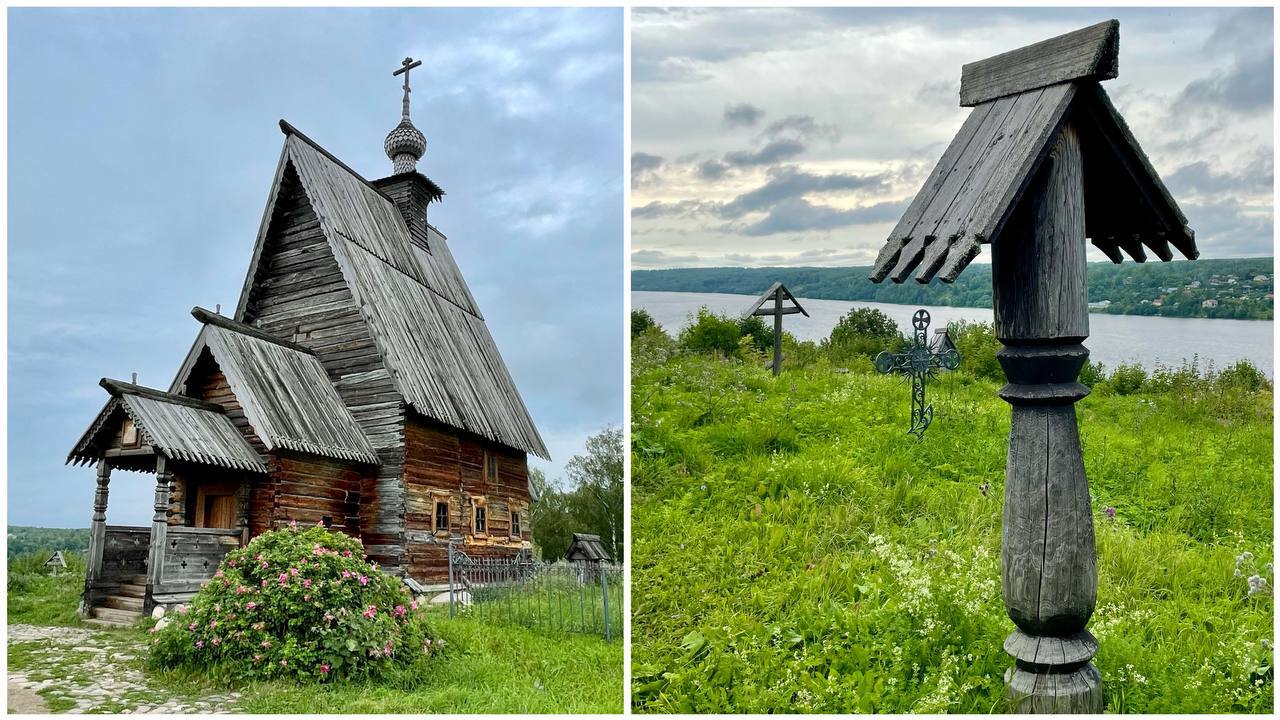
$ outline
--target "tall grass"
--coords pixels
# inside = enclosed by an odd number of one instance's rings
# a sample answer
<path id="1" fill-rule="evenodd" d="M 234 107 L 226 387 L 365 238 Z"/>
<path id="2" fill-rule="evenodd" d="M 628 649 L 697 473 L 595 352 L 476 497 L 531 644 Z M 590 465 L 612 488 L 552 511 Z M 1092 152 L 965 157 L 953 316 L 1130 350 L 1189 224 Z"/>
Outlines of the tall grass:
<path id="1" fill-rule="evenodd" d="M 7 578 L 8 623 L 75 626 L 80 624 L 77 609 L 84 586 L 85 557 L 77 552 L 64 552 L 68 567 L 57 571 L 56 575 L 43 565 L 55 551 L 51 550 L 39 550 L 17 556 L 9 560 Z"/>
<path id="2" fill-rule="evenodd" d="M 1004 612 L 999 586 L 999 539 L 1009 407 L 995 396 L 1001 382 L 983 375 L 994 356 L 967 371 L 943 374 L 928 386 L 936 417 L 922 443 L 907 434 L 911 399 L 905 382 L 855 366 L 841 373 L 822 355 L 773 379 L 756 361 L 692 355 L 649 333 L 633 342 L 633 704 L 640 712 L 1000 712 L 1006 710 L 1002 674 L 1012 662 L 1000 646 L 1013 627 Z M 1100 595 L 1091 628 L 1102 644 L 1095 662 L 1103 674 L 1108 712 L 1271 712 L 1272 700 L 1272 398 L 1269 383 L 1224 381 L 1200 371 L 1166 387 L 1147 378 L 1130 394 L 1101 388 L 1077 405 L 1097 527 Z M 1250 575 L 1266 581 L 1266 591 L 1250 593 Z"/>

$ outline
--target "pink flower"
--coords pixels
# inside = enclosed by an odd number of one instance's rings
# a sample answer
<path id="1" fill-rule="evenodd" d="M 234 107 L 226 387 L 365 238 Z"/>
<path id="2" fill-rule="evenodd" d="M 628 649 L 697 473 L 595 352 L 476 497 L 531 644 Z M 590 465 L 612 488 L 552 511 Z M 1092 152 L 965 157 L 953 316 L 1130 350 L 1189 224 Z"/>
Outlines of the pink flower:
<path id="1" fill-rule="evenodd" d="M 344 579 L 352 577 L 352 575 L 349 571 L 345 570 L 342 571 L 342 576 Z"/>
<path id="2" fill-rule="evenodd" d="M 291 575 L 296 576 L 299 574 L 299 569 L 295 567 L 291 567 L 289 571 Z"/>
<path id="3" fill-rule="evenodd" d="M 369 577 L 362 575 L 358 579 L 360 584 L 363 586 L 367 586 L 369 582 Z"/>
<path id="4" fill-rule="evenodd" d="M 264 578 L 261 582 L 261 587 L 265 588 L 266 587 L 268 583 L 267 579 Z"/>
<path id="5" fill-rule="evenodd" d="M 324 528 L 324 524 L 323 519 L 322 519 L 318 521 L 317 522 L 315 526 L 316 527 Z"/>
<path id="6" fill-rule="evenodd" d="M 278 581 L 280 585 L 287 585 L 288 581 L 288 574 L 283 573 L 278 576 Z"/>
<path id="7" fill-rule="evenodd" d="M 224 573 L 222 569 L 218 569 L 215 574 L 215 577 L 220 578 L 224 577 Z"/>
<path id="8" fill-rule="evenodd" d="M 196 623 L 192 623 L 188 625 L 189 632 L 190 631 L 194 631 L 196 628 Z"/>
<path id="9" fill-rule="evenodd" d="M 247 587 L 242 585 L 238 585 L 236 590 L 237 594 L 245 594 L 249 591 Z"/>
<path id="10" fill-rule="evenodd" d="M 317 556 L 322 556 L 325 552 L 324 548 L 318 543 L 313 546 L 313 554 Z"/>
<path id="11" fill-rule="evenodd" d="M 304 588 L 310 588 L 312 583 L 310 579 L 305 579 L 304 578 L 303 583 Z"/>
<path id="12" fill-rule="evenodd" d="M 297 521 L 295 520 L 291 520 L 289 524 L 290 529 L 294 531 L 298 530 L 297 529 Z"/>
<path id="13" fill-rule="evenodd" d="M 417 610 L 419 606 L 417 600 L 415 599 L 410 601 L 410 608 L 414 610 Z"/>
<path id="14" fill-rule="evenodd" d="M 328 674 L 332 668 L 329 664 L 325 663 L 320 665 L 320 670 L 322 674 Z"/>
<path id="15" fill-rule="evenodd" d="M 260 662 L 262 657 L 260 654 L 256 654 L 253 656 L 254 662 Z"/>
<path id="16" fill-rule="evenodd" d="M 345 551 L 341 554 L 345 557 L 352 557 L 352 551 L 348 550 Z"/>
<path id="17" fill-rule="evenodd" d="M 261 564 L 261 569 L 265 570 L 269 568 L 269 564 L 268 562 L 264 560 Z"/>
<path id="18" fill-rule="evenodd" d="M 325 621 L 330 622 L 336 618 L 330 611 L 326 611 L 324 615 Z"/>
<path id="19" fill-rule="evenodd" d="M 203 640 L 197 640 L 195 644 L 195 648 L 201 649 L 205 646 Z"/>
<path id="20" fill-rule="evenodd" d="M 246 610 L 250 610 L 250 611 L 254 610 L 257 606 L 258 605 L 254 602 L 251 601 L 246 604 Z"/>
<path id="21" fill-rule="evenodd" d="M 395 617 L 403 617 L 406 613 L 406 608 L 402 605 L 397 605 L 394 610 L 393 613 Z"/>
<path id="22" fill-rule="evenodd" d="M 232 559 L 228 561 L 229 568 L 230 567 L 235 568 L 237 565 L 236 559 Z"/>
<path id="23" fill-rule="evenodd" d="M 304 602 L 310 601 L 311 596 L 309 595 L 311 594 L 305 594 L 303 598 L 304 600 Z"/>
<path id="24" fill-rule="evenodd" d="M 217 624 L 216 620 L 210 622 L 210 626 L 209 624 L 210 629 L 216 628 Z"/>
<path id="25" fill-rule="evenodd" d="M 361 614 L 365 617 L 370 619 L 376 616 L 377 612 L 377 606 L 372 604 L 367 607 L 367 609 Z"/>
<path id="26" fill-rule="evenodd" d="M 271 647 L 272 643 L 268 640 L 264 640 L 261 644 L 261 645 L 264 649 L 268 649 Z"/>
<path id="27" fill-rule="evenodd" d="M 221 641 L 219 637 L 215 636 L 212 640 L 212 644 L 216 646 L 221 644 Z"/>

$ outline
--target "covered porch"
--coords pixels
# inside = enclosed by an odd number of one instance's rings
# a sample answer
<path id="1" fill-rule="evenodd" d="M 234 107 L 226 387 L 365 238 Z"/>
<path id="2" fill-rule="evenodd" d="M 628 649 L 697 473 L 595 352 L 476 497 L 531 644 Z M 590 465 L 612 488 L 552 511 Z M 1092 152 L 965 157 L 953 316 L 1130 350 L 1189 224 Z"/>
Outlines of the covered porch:
<path id="1" fill-rule="evenodd" d="M 268 466 L 217 404 L 104 378 L 102 385 L 113 395 L 67 459 L 75 465 L 95 464 L 97 470 L 86 578 L 80 613 L 94 620 L 113 624 L 130 623 L 157 606 L 187 601 L 215 572 L 224 555 L 248 542 L 251 489 L 255 477 L 265 474 Z M 154 475 L 154 500 L 151 526 L 139 527 L 106 524 L 110 484 L 116 469 Z"/>

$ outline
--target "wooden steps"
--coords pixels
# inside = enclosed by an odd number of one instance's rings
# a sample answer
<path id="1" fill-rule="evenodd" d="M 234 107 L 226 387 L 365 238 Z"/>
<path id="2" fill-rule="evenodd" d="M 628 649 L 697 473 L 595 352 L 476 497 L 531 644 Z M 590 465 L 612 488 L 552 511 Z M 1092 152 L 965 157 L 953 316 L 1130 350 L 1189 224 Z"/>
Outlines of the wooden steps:
<path id="1" fill-rule="evenodd" d="M 84 619 L 87 624 L 105 627 L 133 626 L 143 615 L 146 590 L 146 577 L 138 574 L 123 581 L 114 594 L 99 599 L 98 604 L 93 607 L 89 618 Z"/>

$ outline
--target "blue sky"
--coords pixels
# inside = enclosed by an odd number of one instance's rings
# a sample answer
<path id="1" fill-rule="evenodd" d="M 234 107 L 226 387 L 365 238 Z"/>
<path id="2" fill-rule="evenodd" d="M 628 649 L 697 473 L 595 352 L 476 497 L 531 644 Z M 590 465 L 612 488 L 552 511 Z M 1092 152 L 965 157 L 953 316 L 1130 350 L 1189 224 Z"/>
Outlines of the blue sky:
<path id="1" fill-rule="evenodd" d="M 554 478 L 591 433 L 622 422 L 623 263 L 622 13 L 618 10 L 334 10 L 9 10 L 9 523 L 69 527 L 87 526 L 92 507 L 93 469 L 64 467 L 65 455 L 107 398 L 97 379 L 138 374 L 140 383 L 165 389 L 199 328 L 188 312 L 193 305 L 234 309 L 283 140 L 276 121 L 283 117 L 370 179 L 392 173 L 381 140 L 400 118 L 400 79 L 390 75 L 407 54 L 424 61 L 413 73 L 413 118 L 429 143 L 418 169 L 446 189 L 445 201 L 431 207 L 431 222 L 443 231 L 555 461 L 530 461 Z M 118 472 L 112 481 L 108 522 L 145 524 L 151 516 L 152 476 Z"/>
<path id="2" fill-rule="evenodd" d="M 1273 24 L 1271 8 L 678 8 L 638 10 L 632 18 L 632 263 L 635 268 L 718 266 L 870 266 L 880 246 L 970 110 L 957 105 L 961 65 L 1111 18 L 1120 19 L 1119 77 L 1103 84 L 1187 216 L 1203 258 L 1271 255 L 1273 231 Z M 1106 259 L 1089 245 L 1090 260 Z"/>

